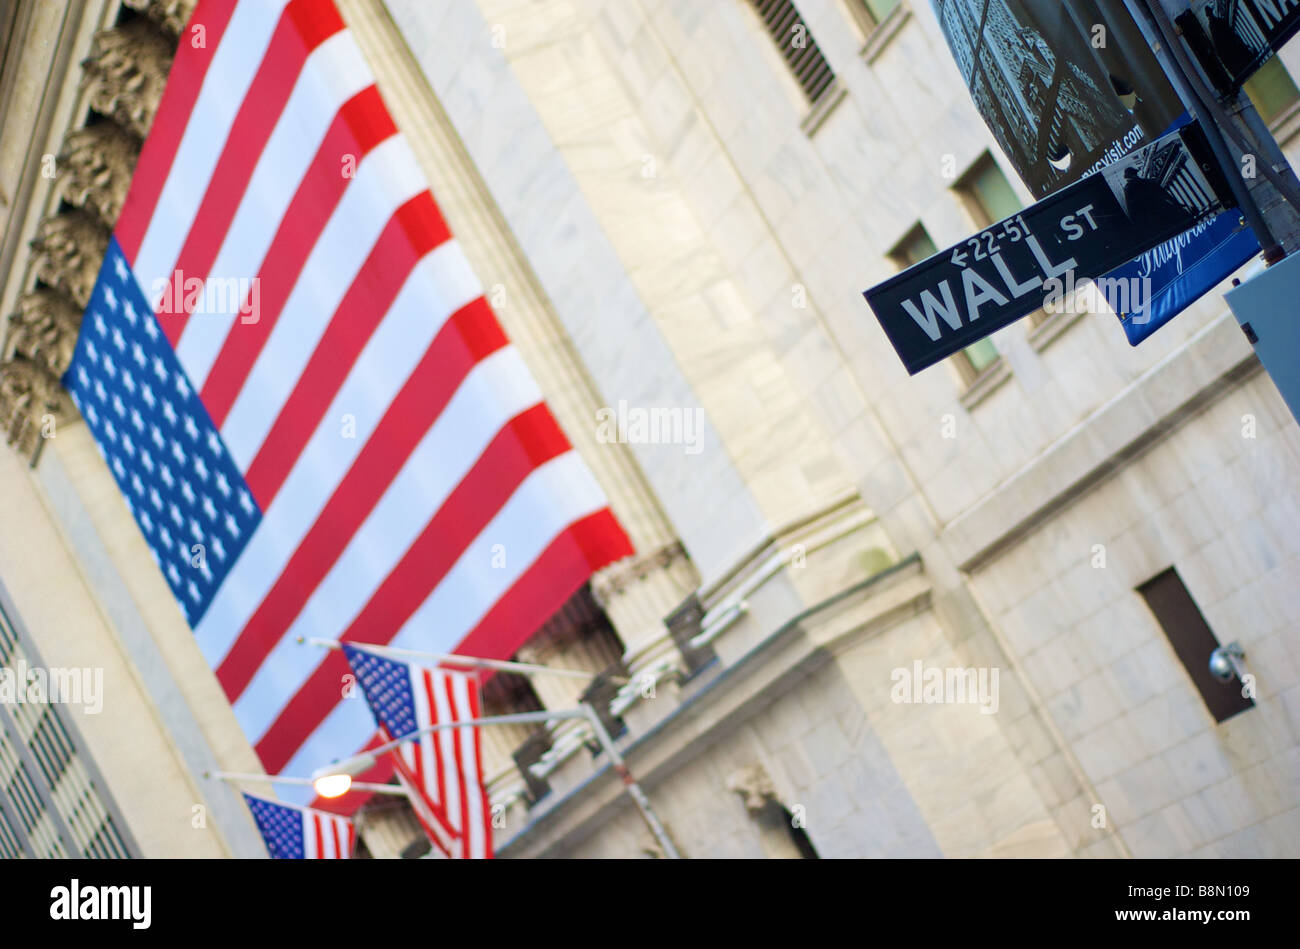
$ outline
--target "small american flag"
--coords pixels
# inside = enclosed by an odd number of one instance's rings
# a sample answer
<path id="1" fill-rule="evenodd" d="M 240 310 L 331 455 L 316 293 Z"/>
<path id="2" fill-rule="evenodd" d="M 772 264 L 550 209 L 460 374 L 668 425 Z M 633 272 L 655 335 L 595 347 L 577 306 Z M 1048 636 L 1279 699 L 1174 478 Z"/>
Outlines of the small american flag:
<path id="1" fill-rule="evenodd" d="M 271 857 L 277 859 L 351 859 L 355 841 L 355 827 L 347 818 L 321 811 L 268 800 L 245 793 L 244 797 L 253 815 Z"/>
<path id="2" fill-rule="evenodd" d="M 483 780 L 478 727 L 463 727 L 416 734 L 433 724 L 472 720 L 481 717 L 481 705 L 476 675 L 443 669 L 418 667 L 383 657 L 367 650 L 346 645 L 342 648 L 384 736 L 391 740 L 417 735 L 396 751 L 396 772 L 432 842 L 451 858 L 488 858 L 492 857 L 491 810 Z"/>
<path id="3" fill-rule="evenodd" d="M 507 658 L 598 569 L 633 552 L 595 480 L 562 433 L 519 355 L 506 338 L 376 89 L 373 77 L 331 0 L 201 0 L 185 32 L 87 311 L 66 382 L 219 682 L 268 773 L 304 774 L 363 747 L 373 738 L 374 724 L 360 703 L 340 701 L 347 660 L 297 645 L 302 635 Z M 286 790 L 286 798 L 311 804 L 311 794 Z"/>

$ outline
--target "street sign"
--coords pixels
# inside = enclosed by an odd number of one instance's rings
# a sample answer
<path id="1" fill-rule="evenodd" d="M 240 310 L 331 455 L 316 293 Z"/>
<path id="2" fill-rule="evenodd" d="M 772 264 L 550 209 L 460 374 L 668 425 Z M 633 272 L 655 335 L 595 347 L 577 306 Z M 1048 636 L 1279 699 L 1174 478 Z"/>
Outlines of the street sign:
<path id="1" fill-rule="evenodd" d="M 1200 128 L 1191 124 L 1169 134 L 873 288 L 863 293 L 909 373 L 916 373 L 1043 306 L 1072 305 L 1073 290 L 1183 232 L 1228 206 L 1227 190 L 1214 172 Z M 1131 286 L 1097 286 L 1117 309 L 1145 290 L 1140 280 Z"/>
<path id="2" fill-rule="evenodd" d="M 1141 31 L 1120 2 L 1102 0 L 930 0 L 959 71 L 976 106 L 1013 167 L 1036 198 L 1042 198 L 1165 134 L 1185 109 Z"/>
<path id="3" fill-rule="evenodd" d="M 1175 23 L 1222 96 L 1232 95 L 1289 39 L 1300 31 L 1300 0 L 1194 0 L 1189 10 L 1175 18 Z"/>

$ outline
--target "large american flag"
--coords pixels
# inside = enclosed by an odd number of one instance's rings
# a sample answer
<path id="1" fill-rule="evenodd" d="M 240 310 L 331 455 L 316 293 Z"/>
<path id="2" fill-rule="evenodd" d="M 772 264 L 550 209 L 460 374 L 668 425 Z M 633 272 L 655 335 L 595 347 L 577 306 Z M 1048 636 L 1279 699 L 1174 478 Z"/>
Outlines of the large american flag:
<path id="1" fill-rule="evenodd" d="M 355 842 L 355 828 L 351 821 L 343 817 L 318 810 L 280 803 L 244 793 L 244 797 L 272 858 L 277 859 L 351 859 Z"/>
<path id="2" fill-rule="evenodd" d="M 364 747 L 375 733 L 363 703 L 340 701 L 346 659 L 296 644 L 303 635 L 507 658 L 597 569 L 632 552 L 596 481 L 557 425 L 518 352 L 509 344 L 378 93 L 371 74 L 331 0 L 201 0 L 181 41 L 162 101 L 114 233 L 65 380 L 178 602 L 268 773 L 303 774 Z"/>
<path id="3" fill-rule="evenodd" d="M 423 668 L 380 656 L 371 651 L 346 645 L 342 648 L 385 739 L 412 738 L 394 751 L 397 777 L 411 799 L 414 812 L 431 840 L 448 858 L 491 858 L 491 811 L 483 779 L 478 727 L 471 726 L 420 733 L 430 725 L 475 720 L 482 715 L 477 675 L 438 668 Z"/>

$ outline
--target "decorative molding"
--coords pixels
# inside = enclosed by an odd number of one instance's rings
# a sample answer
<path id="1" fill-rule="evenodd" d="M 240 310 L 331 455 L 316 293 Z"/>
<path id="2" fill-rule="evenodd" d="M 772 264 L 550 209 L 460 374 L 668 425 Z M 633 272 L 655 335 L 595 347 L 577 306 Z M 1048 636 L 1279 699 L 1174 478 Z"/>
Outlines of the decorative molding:
<path id="1" fill-rule="evenodd" d="M 176 47 L 175 39 L 166 35 L 148 20 L 137 20 L 96 35 L 90 55 L 82 64 L 90 92 L 89 99 L 92 108 L 110 118 L 143 140 L 151 126 L 161 99 Z"/>
<path id="2" fill-rule="evenodd" d="M 102 123 L 73 131 L 66 136 L 56 163 L 61 173 L 61 195 L 69 204 L 95 214 L 102 223 L 110 229 L 116 221 L 126 197 L 140 150 L 140 142 L 135 136 L 114 123 Z"/>
<path id="3" fill-rule="evenodd" d="M 777 798 L 777 791 L 769 774 L 761 763 L 757 763 L 732 773 L 726 780 L 726 789 L 740 795 L 748 812 L 752 815 L 762 813 L 769 803 Z"/>
<path id="4" fill-rule="evenodd" d="M 644 579 L 654 571 L 666 569 L 679 559 L 690 559 L 680 541 L 673 542 L 643 556 L 625 558 L 602 571 L 593 578 L 591 586 L 593 594 L 598 604 L 604 608 L 612 598 L 624 592 L 633 584 Z"/>
<path id="5" fill-rule="evenodd" d="M 108 242 L 109 230 L 95 217 L 83 211 L 61 212 L 41 222 L 37 236 L 29 243 L 34 255 L 37 277 L 49 286 L 64 293 L 83 311 L 88 306 Z"/>
<path id="6" fill-rule="evenodd" d="M 125 6 L 145 16 L 94 34 L 88 58 L 82 61 L 82 86 L 88 107 L 109 120 L 66 132 L 57 160 L 60 177 L 54 193 L 72 207 L 42 219 L 30 243 L 30 268 L 13 267 L 33 273 L 38 286 L 18 296 L 16 311 L 9 315 L 0 364 L 0 420 L 9 444 L 36 460 L 46 414 L 61 420 L 76 414 L 59 381 L 70 362 L 83 315 L 101 267 L 109 236 L 126 196 L 142 142 L 156 114 L 181 30 L 194 8 L 195 0 L 122 0 Z"/>
<path id="7" fill-rule="evenodd" d="M 172 37 L 178 37 L 192 14 L 198 0 L 122 0 L 123 6 L 143 13 Z"/>

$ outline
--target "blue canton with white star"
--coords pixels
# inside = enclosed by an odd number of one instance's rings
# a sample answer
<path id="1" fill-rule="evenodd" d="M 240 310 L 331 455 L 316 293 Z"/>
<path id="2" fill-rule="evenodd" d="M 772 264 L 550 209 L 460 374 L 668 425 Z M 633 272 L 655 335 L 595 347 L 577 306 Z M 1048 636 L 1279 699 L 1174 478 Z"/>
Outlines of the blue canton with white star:
<path id="1" fill-rule="evenodd" d="M 117 243 L 112 238 L 83 321 L 76 348 L 63 382 L 92 432 L 100 450 L 191 627 L 197 625 L 225 577 L 257 527 L 262 515 L 209 415 L 189 381 Z"/>
<path id="2" fill-rule="evenodd" d="M 375 717 L 384 727 L 391 739 L 398 739 L 413 734 L 421 727 L 417 720 L 409 666 L 345 644 L 343 649 Z"/>
<path id="3" fill-rule="evenodd" d="M 303 811 L 249 795 L 243 794 L 273 859 L 306 859 L 303 825 Z"/>

